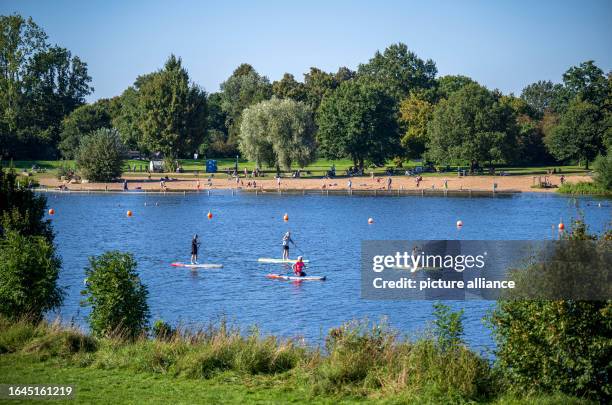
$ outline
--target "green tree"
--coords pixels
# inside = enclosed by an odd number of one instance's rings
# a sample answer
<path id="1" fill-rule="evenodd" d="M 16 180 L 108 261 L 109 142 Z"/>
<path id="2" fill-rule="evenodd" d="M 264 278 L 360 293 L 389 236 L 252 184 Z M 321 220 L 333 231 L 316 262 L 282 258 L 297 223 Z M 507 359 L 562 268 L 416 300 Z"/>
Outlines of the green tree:
<path id="1" fill-rule="evenodd" d="M 83 300 L 82 305 L 92 307 L 91 312 L 88 317 L 92 332 L 99 336 L 121 336 L 131 338 L 135 338 L 141 335 L 147 328 L 150 314 L 147 302 L 148 292 L 147 288 L 141 281 L 136 270 L 137 264 L 132 254 L 115 251 L 109 251 L 100 256 L 89 258 L 89 266 L 85 268 L 86 284 L 82 294 L 87 297 Z"/>
<path id="2" fill-rule="evenodd" d="M 228 130 L 226 126 L 227 116 L 222 107 L 222 97 L 220 93 L 209 93 L 207 104 L 208 106 L 207 129 L 207 136 L 203 148 L 202 153 L 206 152 L 209 156 L 220 157 L 234 157 L 236 154 L 236 146 L 229 143 L 229 139 Z"/>
<path id="3" fill-rule="evenodd" d="M 180 59 L 171 54 L 163 69 L 151 75 L 139 87 L 139 101 L 138 105 L 139 115 L 139 125 L 142 136 L 142 143 L 151 151 L 161 151 L 167 158 L 172 159 L 196 151 L 204 139 L 206 128 L 206 94 L 197 85 L 190 83 L 189 76 Z"/>
<path id="4" fill-rule="evenodd" d="M 41 320 L 45 312 L 55 309 L 61 305 L 63 298 L 63 292 L 57 285 L 61 262 L 55 253 L 53 245 L 43 236 L 24 236 L 10 229 L 0 240 L 0 314 L 15 320 L 26 317 L 36 322 Z"/>
<path id="5" fill-rule="evenodd" d="M 378 50 L 368 63 L 360 65 L 358 69 L 358 75 L 368 77 L 380 85 L 398 102 L 407 97 L 411 91 L 419 89 L 426 89 L 433 86 L 437 70 L 435 63 L 431 60 L 424 61 L 413 52 L 409 50 L 406 44 L 402 43 L 389 45 L 381 54 Z"/>
<path id="6" fill-rule="evenodd" d="M 384 164 L 386 160 L 398 151 L 399 141 L 396 112 L 394 100 L 378 86 L 367 80 L 351 80 L 345 82 L 333 92 L 329 93 L 323 98 L 316 117 L 316 121 L 319 129 L 317 136 L 320 152 L 324 157 L 334 159 L 350 157 L 356 166 L 363 168 L 366 160 L 378 165 Z"/>
<path id="7" fill-rule="evenodd" d="M 305 101 L 306 95 L 303 83 L 296 81 L 293 75 L 285 72 L 281 80 L 273 82 L 272 87 L 272 91 L 273 95 L 280 99 L 292 99 L 296 101 Z"/>
<path id="8" fill-rule="evenodd" d="M 589 164 L 599 153 L 603 151 L 603 137 L 606 130 L 606 123 L 601 109 L 592 104 L 577 98 L 572 101 L 565 112 L 561 115 L 559 123 L 552 129 L 550 133 L 545 139 L 546 144 L 550 152 L 556 159 L 564 161 L 571 159 L 578 159 L 584 161 L 587 169 Z"/>
<path id="9" fill-rule="evenodd" d="M 241 64 L 232 74 L 227 80 L 220 85 L 220 91 L 222 103 L 222 108 L 226 115 L 226 125 L 228 136 L 228 144 L 237 145 L 241 122 L 241 118 L 243 110 L 248 107 L 268 99 L 272 96 L 272 87 L 267 77 L 259 75 L 251 65 L 247 64 Z"/>
<path id="10" fill-rule="evenodd" d="M 472 169 L 481 162 L 490 162 L 501 160 L 509 161 L 515 153 L 516 147 L 516 119 L 511 107 L 500 101 L 500 96 L 476 84 L 470 84 L 465 86 L 460 90 L 451 94 L 448 99 L 444 99 L 436 106 L 428 130 L 429 143 L 427 147 L 427 157 L 438 163 L 448 163 L 462 161 L 469 161 Z"/>
<path id="11" fill-rule="evenodd" d="M 315 141 L 314 136 L 315 128 L 310 108 L 303 103 L 288 99 L 282 99 L 273 98 L 247 108 L 243 113 L 240 135 L 240 149 L 244 156 L 260 165 L 265 162 L 268 166 L 275 166 L 289 171 L 293 162 L 303 167 L 313 161 L 315 154 Z"/>
<path id="12" fill-rule="evenodd" d="M 612 300 L 599 301 L 524 299 L 512 299 L 511 295 L 508 300 L 499 301 L 489 320 L 497 344 L 496 357 L 496 367 L 505 377 L 512 388 L 519 390 L 559 391 L 581 397 L 588 397 L 598 400 L 602 403 L 609 403 L 612 393 L 609 377 L 612 370 L 612 321 Z M 590 235 L 583 221 L 576 221 L 568 237 L 571 240 L 592 240 L 596 236 Z M 603 236 L 602 248 L 606 242 L 609 256 L 612 233 L 609 232 Z M 565 253 L 563 248 L 559 253 Z"/>
<path id="13" fill-rule="evenodd" d="M 590 60 L 582 63 L 578 66 L 571 67 L 563 75 L 563 82 L 571 97 L 578 97 L 582 100 L 602 108 L 609 96 L 609 87 L 607 78 L 603 71 L 595 65 L 594 61 Z"/>
<path id="14" fill-rule="evenodd" d="M 132 149 L 136 149 L 142 152 L 151 152 L 147 147 L 143 139 L 142 131 L 140 127 L 139 86 L 150 76 L 142 76 L 137 79 L 135 84 L 127 88 L 118 98 L 117 103 L 119 108 L 117 113 L 112 115 L 112 126 L 118 130 L 123 144 Z"/>
<path id="15" fill-rule="evenodd" d="M 416 158 L 420 158 L 425 150 L 425 146 L 427 142 L 427 127 L 433 115 L 434 107 L 431 103 L 424 99 L 416 91 L 400 103 L 399 111 L 400 115 L 399 121 L 405 129 L 405 131 L 401 138 L 401 146 L 405 149 L 407 157 Z"/>
<path id="16" fill-rule="evenodd" d="M 76 164 L 83 177 L 91 181 L 107 182 L 112 180 L 121 176 L 124 156 L 125 152 L 118 133 L 115 129 L 102 128 L 91 133 L 82 139 L 76 157 Z"/>
<path id="17" fill-rule="evenodd" d="M 447 98 L 453 93 L 460 90 L 467 85 L 474 84 L 479 84 L 471 78 L 461 75 L 447 75 L 437 79 L 437 92 L 438 98 Z"/>
<path id="18" fill-rule="evenodd" d="M 607 155 L 600 155 L 595 159 L 594 164 L 595 177 L 594 179 L 596 183 L 606 190 L 612 191 L 612 154 L 609 150 Z"/>
<path id="19" fill-rule="evenodd" d="M 61 140 L 59 147 L 63 157 L 67 159 L 74 159 L 81 139 L 88 134 L 93 131 L 104 127 L 111 128 L 111 115 L 109 109 L 109 100 L 99 100 L 97 103 L 80 106 L 64 119 L 62 123 L 62 131 L 60 135 Z"/>
<path id="20" fill-rule="evenodd" d="M 555 84 L 550 81 L 538 81 L 527 86 L 522 90 L 521 97 L 535 112 L 540 119 L 546 112 L 561 112 L 566 108 L 568 101 L 569 94 L 562 84 Z"/>

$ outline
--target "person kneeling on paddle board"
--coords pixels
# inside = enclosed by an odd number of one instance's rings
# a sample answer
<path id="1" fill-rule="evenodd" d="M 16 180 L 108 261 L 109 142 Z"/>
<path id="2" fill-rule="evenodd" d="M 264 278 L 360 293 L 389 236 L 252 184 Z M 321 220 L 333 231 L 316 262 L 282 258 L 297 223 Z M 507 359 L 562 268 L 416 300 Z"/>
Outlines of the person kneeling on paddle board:
<path id="1" fill-rule="evenodd" d="M 191 245 L 191 264 L 197 264 L 198 249 L 200 245 L 200 243 L 198 240 L 198 236 L 196 233 L 193 237 Z"/>
<path id="2" fill-rule="evenodd" d="M 297 261 L 297 262 L 293 264 L 292 268 L 294 273 L 297 277 L 302 277 L 306 276 L 306 274 L 303 270 L 305 266 L 302 256 L 298 256 Z"/>
<path id="3" fill-rule="evenodd" d="M 287 260 L 289 259 L 289 242 L 293 243 L 295 245 L 294 241 L 291 238 L 289 230 L 283 237 L 282 243 L 283 249 L 282 259 Z"/>

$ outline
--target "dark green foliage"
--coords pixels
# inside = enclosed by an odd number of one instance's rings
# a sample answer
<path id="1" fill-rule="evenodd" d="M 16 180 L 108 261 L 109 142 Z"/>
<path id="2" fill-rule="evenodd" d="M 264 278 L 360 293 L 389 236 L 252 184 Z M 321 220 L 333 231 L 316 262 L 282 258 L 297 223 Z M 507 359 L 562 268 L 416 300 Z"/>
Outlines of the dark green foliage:
<path id="1" fill-rule="evenodd" d="M 91 307 L 89 318 L 90 327 L 97 336 L 118 336 L 132 338 L 140 336 L 146 329 L 148 325 L 149 309 L 147 302 L 148 290 L 141 282 L 136 271 L 137 264 L 131 254 L 112 251 L 97 257 L 90 257 L 89 266 L 85 268 L 86 278 L 86 286 L 82 294 L 86 296 L 82 304 Z"/>
<path id="2" fill-rule="evenodd" d="M 609 378 L 612 367 L 612 301 L 540 300 L 517 300 L 498 301 L 497 307 L 489 318 L 497 344 L 496 366 L 513 389 L 522 390 L 558 391 L 581 397 L 585 396 L 606 403 L 612 396 L 612 387 Z M 595 237 L 589 234 L 583 222 L 577 220 L 567 238 L 571 240 L 591 240 Z M 608 241 L 612 239 L 612 235 L 609 231 L 604 237 Z"/>
<path id="3" fill-rule="evenodd" d="M 77 108 L 64 119 L 62 123 L 61 141 L 59 145 L 59 149 L 63 157 L 67 159 L 71 159 L 75 158 L 81 140 L 91 132 L 101 128 L 111 128 L 111 117 L 109 109 L 109 100 L 101 100 L 93 104 L 84 105 Z"/>
<path id="4" fill-rule="evenodd" d="M 303 83 L 296 81 L 293 75 L 285 72 L 282 79 L 278 81 L 273 82 L 272 88 L 273 95 L 280 99 L 288 98 L 297 101 L 306 101 L 306 95 Z"/>
<path id="5" fill-rule="evenodd" d="M 594 180 L 599 186 L 605 190 L 612 192 L 612 151 L 608 151 L 608 154 L 604 156 L 602 155 L 598 156 L 594 162 L 594 166 L 595 176 Z"/>
<path id="6" fill-rule="evenodd" d="M 114 129 L 102 128 L 91 133 L 81 140 L 76 159 L 76 163 L 79 171 L 86 180 L 94 181 L 107 182 L 119 177 L 122 173 L 123 159 L 125 154 L 124 147 L 121 142 L 118 132 Z"/>
<path id="7" fill-rule="evenodd" d="M 384 164 L 386 160 L 394 155 L 399 147 L 399 137 L 396 113 L 394 100 L 384 91 L 368 80 L 351 80 L 345 82 L 337 89 L 324 97 L 316 117 L 316 121 L 319 128 L 317 136 L 320 154 L 326 158 L 335 159 L 349 157 L 354 161 L 355 165 L 363 168 L 366 160 L 378 165 Z"/>
<path id="8" fill-rule="evenodd" d="M 453 312 L 450 307 L 439 302 L 433 304 L 434 311 L 433 314 L 435 319 L 434 322 L 434 333 L 437 338 L 438 343 L 442 350 L 448 350 L 457 346 L 463 343 L 462 338 L 464 332 L 463 325 L 463 318 L 464 310 Z"/>
<path id="9" fill-rule="evenodd" d="M 522 91 L 521 98 L 526 101 L 528 105 L 532 108 L 539 118 L 541 118 L 545 112 L 560 112 L 565 109 L 568 101 L 568 93 L 562 84 L 554 84 L 550 81 L 539 81 L 525 87 Z"/>
<path id="10" fill-rule="evenodd" d="M 61 305 L 63 294 L 57 283 L 61 263 L 55 252 L 53 245 L 46 239 L 40 236 L 25 236 L 11 230 L 6 233 L 0 241 L 0 314 L 12 319 L 29 318 L 35 321 L 39 321 L 45 312 L 56 308 Z"/>

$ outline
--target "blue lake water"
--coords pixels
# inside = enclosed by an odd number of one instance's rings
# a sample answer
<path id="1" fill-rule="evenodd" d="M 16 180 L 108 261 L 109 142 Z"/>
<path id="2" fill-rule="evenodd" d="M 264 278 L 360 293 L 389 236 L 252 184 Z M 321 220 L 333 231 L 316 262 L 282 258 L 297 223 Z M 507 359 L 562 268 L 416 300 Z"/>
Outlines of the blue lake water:
<path id="1" fill-rule="evenodd" d="M 141 277 L 148 287 L 152 318 L 187 325 L 203 325 L 223 317 L 243 328 L 257 324 L 263 332 L 289 337 L 303 336 L 310 344 L 318 344 L 329 329 L 349 320 L 367 318 L 375 321 L 385 316 L 391 325 L 407 335 L 422 333 L 432 319 L 432 303 L 428 301 L 368 301 L 360 298 L 360 241 L 366 239 L 410 240 L 425 239 L 502 240 L 551 239 L 556 235 L 552 228 L 562 220 L 567 224 L 581 213 L 593 232 L 601 232 L 611 220 L 610 201 L 591 198 L 575 199 L 556 195 L 528 193 L 487 198 L 310 196 L 236 194 L 218 191 L 211 195 L 201 194 L 48 194 L 48 205 L 57 211 L 52 218 L 59 252 L 63 261 L 60 284 L 66 287 L 67 295 L 59 314 L 65 320 L 73 320 L 85 327 L 87 310 L 79 305 L 88 256 L 100 254 L 108 250 L 130 251 L 136 256 Z M 267 273 L 284 269 L 281 265 L 258 264 L 257 257 L 279 257 L 281 253 L 281 237 L 289 229 L 304 256 L 312 261 L 307 273 L 328 276 L 328 281 L 296 284 L 264 278 Z M 465 308 L 465 338 L 474 349 L 485 350 L 493 347 L 491 335 L 481 319 L 495 303 L 488 301 L 449 302 L 456 309 Z M 201 236 L 200 262 L 223 263 L 224 269 L 192 271 L 169 266 L 172 261 L 189 261 L 191 236 L 195 233 Z M 460 231 L 455 225 L 459 218 L 465 223 Z M 205 217 L 209 209 L 215 215 L 211 221 Z M 282 221 L 283 213 L 289 213 L 289 222 Z M 125 215 L 128 209 L 135 213 L 130 219 Z M 376 221 L 371 226 L 366 222 L 370 216 Z M 295 256 L 299 251 L 292 248 L 291 255 Z"/>

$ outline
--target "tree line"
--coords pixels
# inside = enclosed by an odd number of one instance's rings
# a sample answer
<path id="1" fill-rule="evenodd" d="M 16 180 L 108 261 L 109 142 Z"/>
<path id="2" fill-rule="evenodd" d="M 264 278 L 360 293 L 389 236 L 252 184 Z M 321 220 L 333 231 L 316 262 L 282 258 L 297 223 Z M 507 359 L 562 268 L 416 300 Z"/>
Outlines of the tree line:
<path id="1" fill-rule="evenodd" d="M 399 164 L 410 157 L 438 165 L 469 165 L 471 169 L 498 163 L 510 164 L 581 163 L 587 167 L 599 155 L 606 155 L 611 143 L 612 91 L 612 72 L 606 73 L 591 60 L 567 69 L 559 83 L 540 81 L 526 86 L 519 96 L 488 89 L 469 77 L 458 75 L 438 76 L 435 61 L 422 59 L 402 43 L 393 44 L 353 70 L 343 67 L 333 74 L 312 66 L 301 82 L 288 73 L 274 83 L 246 63 L 237 67 L 216 93 L 207 93 L 191 79 L 180 58 L 172 54 L 161 69 L 141 75 L 121 95 L 87 104 L 84 99 L 93 91 L 86 63 L 64 48 L 49 45 L 45 32 L 30 19 L 12 15 L 0 17 L 0 66 L 2 73 L 0 80 L 0 154 L 5 158 L 76 158 L 89 152 L 85 145 L 95 143 L 87 138 L 103 132 L 107 142 L 148 155 L 158 153 L 171 161 L 194 154 L 218 157 L 241 155 L 262 165 L 287 169 L 294 163 L 303 166 L 318 157 L 331 159 L 350 158 L 358 168 L 384 164 L 392 158 Z"/>

